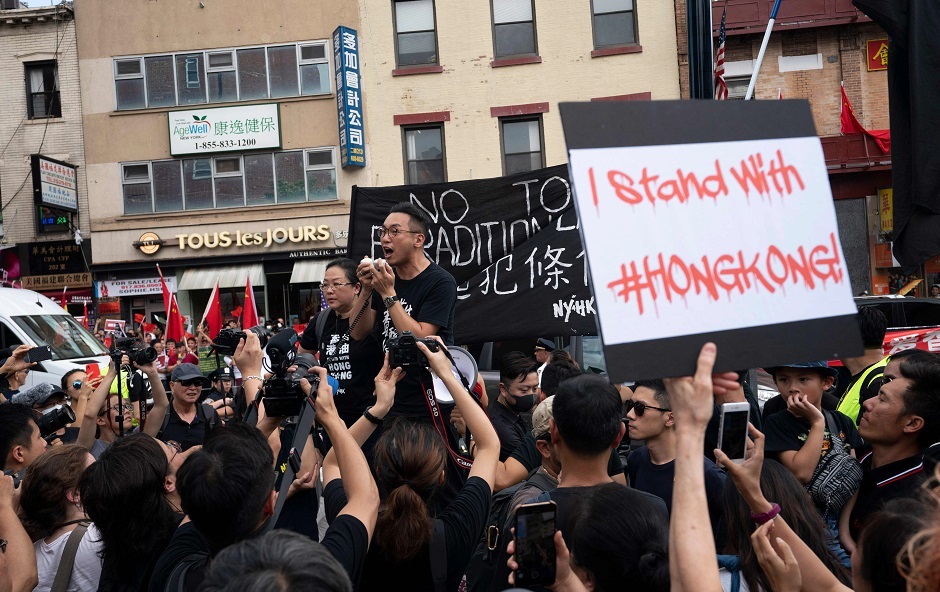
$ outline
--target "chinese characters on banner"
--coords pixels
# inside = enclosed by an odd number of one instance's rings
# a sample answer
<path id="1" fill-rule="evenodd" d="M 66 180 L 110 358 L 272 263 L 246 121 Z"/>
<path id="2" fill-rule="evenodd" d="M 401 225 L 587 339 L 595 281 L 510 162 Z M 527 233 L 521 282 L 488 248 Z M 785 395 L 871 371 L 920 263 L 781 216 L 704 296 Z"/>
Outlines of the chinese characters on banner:
<path id="1" fill-rule="evenodd" d="M 872 71 L 887 70 L 888 64 L 888 39 L 866 40 L 867 52 L 867 67 L 868 71 Z"/>
<path id="2" fill-rule="evenodd" d="M 59 210 L 77 212 L 77 167 L 68 163 L 51 159 L 34 153 L 31 158 L 34 199 L 35 203 Z"/>
<path id="3" fill-rule="evenodd" d="M 357 31 L 340 25 L 333 33 L 334 65 L 335 74 L 341 161 L 341 167 L 353 166 L 364 167 L 366 163 L 365 154 L 363 114 L 363 104 L 360 81 L 359 55 Z"/>
<path id="4" fill-rule="evenodd" d="M 717 343 L 721 371 L 856 355 L 862 352 L 847 266 L 842 252 L 822 148 L 806 101 L 741 102 L 709 101 L 658 101 L 610 103 L 567 103 L 560 106 L 569 154 L 569 163 L 608 371 L 613 382 L 693 374 L 698 352 L 706 340 Z"/>
<path id="5" fill-rule="evenodd" d="M 91 273 L 83 273 L 59 274 L 38 275 L 24 276 L 21 279 L 23 288 L 36 291 L 60 290 L 66 287 L 73 288 L 90 288 L 92 285 L 92 277 Z"/>

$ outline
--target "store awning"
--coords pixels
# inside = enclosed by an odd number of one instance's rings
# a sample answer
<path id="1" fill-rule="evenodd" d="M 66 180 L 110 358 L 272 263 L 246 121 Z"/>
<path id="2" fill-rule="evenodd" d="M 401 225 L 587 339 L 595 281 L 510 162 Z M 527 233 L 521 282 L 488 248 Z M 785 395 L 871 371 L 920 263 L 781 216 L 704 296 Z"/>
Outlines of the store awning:
<path id="1" fill-rule="evenodd" d="M 325 273 L 327 262 L 326 260 L 309 259 L 295 261 L 290 280 L 291 285 L 307 283 L 321 282 Z"/>
<path id="2" fill-rule="evenodd" d="M 249 276 L 253 287 L 259 287 L 265 285 L 265 276 L 262 264 L 251 264 L 249 265 L 199 268 L 185 270 L 177 285 L 179 290 L 190 290 L 211 289 L 215 286 L 217 279 L 220 288 L 244 288 Z"/>

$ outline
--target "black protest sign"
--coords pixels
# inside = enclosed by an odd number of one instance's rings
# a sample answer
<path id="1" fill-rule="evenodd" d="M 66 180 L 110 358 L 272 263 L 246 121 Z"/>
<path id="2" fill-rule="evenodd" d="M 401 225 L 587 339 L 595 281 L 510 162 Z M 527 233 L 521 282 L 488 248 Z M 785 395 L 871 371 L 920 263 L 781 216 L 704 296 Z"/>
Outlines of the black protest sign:
<path id="1" fill-rule="evenodd" d="M 662 101 L 658 102 L 574 103 L 560 105 L 583 241 L 590 267 L 599 329 L 610 376 L 614 382 L 692 374 L 703 342 L 717 343 L 719 371 L 858 355 L 862 353 L 848 273 L 838 236 L 837 223 L 822 150 L 806 101 Z"/>
<path id="2" fill-rule="evenodd" d="M 566 166 L 555 167 L 498 178 L 448 183 L 375 188 L 354 187 L 350 223 L 349 257 L 358 260 L 364 256 L 381 257 L 381 247 L 374 230 L 381 227 L 392 205 L 407 201 L 424 210 L 431 218 L 431 231 L 424 249 L 429 257 L 453 275 L 458 285 L 455 331 L 455 342 L 464 343 L 554 335 L 596 335 L 593 299 L 589 289 L 577 219 Z"/>

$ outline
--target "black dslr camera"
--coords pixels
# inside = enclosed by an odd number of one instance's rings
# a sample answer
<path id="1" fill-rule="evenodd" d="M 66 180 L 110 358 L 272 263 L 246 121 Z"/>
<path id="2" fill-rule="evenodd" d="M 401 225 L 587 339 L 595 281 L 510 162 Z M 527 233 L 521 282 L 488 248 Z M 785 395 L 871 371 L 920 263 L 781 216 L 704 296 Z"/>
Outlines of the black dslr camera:
<path id="1" fill-rule="evenodd" d="M 427 358 L 416 346 L 419 341 L 425 344 L 431 352 L 439 351 L 439 342 L 430 338 L 417 338 L 411 331 L 405 331 L 395 338 L 389 339 L 387 343 L 390 368 L 401 367 L 406 370 L 410 368 L 430 367 Z"/>
<path id="2" fill-rule="evenodd" d="M 290 364 L 296 366 L 296 370 L 290 375 L 286 374 L 286 366 L 279 366 L 285 369 L 281 372 L 274 371 L 276 375 L 266 380 L 263 397 L 266 413 L 270 416 L 275 417 L 300 415 L 305 396 L 299 382 L 304 378 L 307 378 L 315 392 L 319 385 L 319 376 L 309 370 L 317 366 L 315 358 L 310 354 L 304 354 L 296 354 Z"/>
<path id="3" fill-rule="evenodd" d="M 247 340 L 247 332 L 238 330 L 227 328 L 221 330 L 215 339 L 213 345 L 217 353 L 221 355 L 230 355 L 234 353 L 240 341 L 243 339 Z M 272 334 L 264 326 L 258 325 L 247 330 L 256 334 L 259 338 L 261 349 L 266 346 Z"/>
<path id="4" fill-rule="evenodd" d="M 39 428 L 41 436 L 48 442 L 56 438 L 55 433 L 68 425 L 76 422 L 76 414 L 69 404 L 60 404 L 46 410 L 36 418 L 36 422 Z"/>
<path id="5" fill-rule="evenodd" d="M 109 354 L 116 364 L 120 364 L 123 355 L 127 355 L 130 361 L 137 366 L 145 365 L 154 362 L 157 358 L 157 352 L 153 347 L 143 346 L 141 342 L 135 338 L 124 337 L 124 338 L 115 339 Z"/>

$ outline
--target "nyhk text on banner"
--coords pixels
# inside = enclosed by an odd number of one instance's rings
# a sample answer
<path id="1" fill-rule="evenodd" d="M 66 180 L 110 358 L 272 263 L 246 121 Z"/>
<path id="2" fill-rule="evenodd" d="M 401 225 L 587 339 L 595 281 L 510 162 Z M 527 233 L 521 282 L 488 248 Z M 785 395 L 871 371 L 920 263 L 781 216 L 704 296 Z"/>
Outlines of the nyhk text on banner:
<path id="1" fill-rule="evenodd" d="M 615 381 L 693 374 L 697 352 L 705 341 L 717 342 L 722 371 L 861 354 L 862 350 L 848 274 L 837 231 L 837 223 L 820 142 L 814 130 L 808 104 L 801 101 L 746 102 L 671 101 L 644 103 L 561 104 L 570 168 L 608 370 Z"/>

